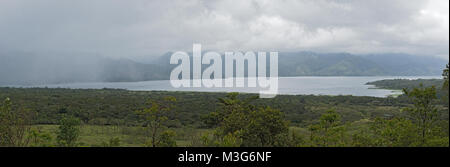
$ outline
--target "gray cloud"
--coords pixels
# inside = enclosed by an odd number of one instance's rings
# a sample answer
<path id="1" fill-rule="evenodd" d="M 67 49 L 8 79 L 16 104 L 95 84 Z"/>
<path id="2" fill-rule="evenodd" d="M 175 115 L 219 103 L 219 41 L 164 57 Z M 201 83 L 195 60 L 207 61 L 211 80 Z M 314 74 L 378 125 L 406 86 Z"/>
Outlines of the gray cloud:
<path id="1" fill-rule="evenodd" d="M 132 0 L 128 1 L 118 0 L 33 0 L 0 0 L 0 50 L 17 50 L 31 52 L 85 52 L 116 57 L 130 57 L 148 55 L 159 55 L 167 51 L 182 50 L 190 50 L 194 42 L 202 43 L 207 50 L 266 50 L 289 51 L 307 50 L 321 52 L 379 53 L 396 52 L 447 57 L 449 53 L 449 0 L 443 0 L 296 0 L 282 0 L 278 1 L 268 0 L 219 0 L 215 1 L 199 0 Z"/>

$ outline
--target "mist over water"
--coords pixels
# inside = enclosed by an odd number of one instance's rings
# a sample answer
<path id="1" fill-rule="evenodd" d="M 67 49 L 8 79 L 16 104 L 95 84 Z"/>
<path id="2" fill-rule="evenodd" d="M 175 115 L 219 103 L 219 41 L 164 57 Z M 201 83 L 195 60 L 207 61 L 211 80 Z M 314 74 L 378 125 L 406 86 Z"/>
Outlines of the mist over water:
<path id="1" fill-rule="evenodd" d="M 366 83 L 379 80 L 388 79 L 433 79 L 442 78 L 439 76 L 394 76 L 382 77 L 378 76 L 376 77 L 279 77 L 279 87 L 278 91 L 279 95 L 330 95 L 334 96 L 341 95 L 364 96 L 383 97 L 398 94 L 401 92 L 383 89 L 377 89 L 372 85 L 366 85 Z M 27 86 L 9 85 L 13 87 L 38 87 L 42 88 L 46 87 L 51 88 L 91 89 L 101 89 L 105 88 L 120 89 L 124 89 L 134 91 L 182 91 L 205 92 L 230 92 L 253 93 L 259 93 L 260 90 L 266 90 L 263 88 L 251 88 L 246 86 L 242 88 L 233 87 L 233 88 L 175 88 L 171 87 L 169 80 L 160 80 L 158 81 L 128 82 L 103 82 L 81 83 L 59 84 L 51 84 Z"/>
<path id="2" fill-rule="evenodd" d="M 0 86 L 9 85 L 22 85 L 29 86 L 36 85 L 84 82 L 132 82 L 156 80 L 168 80 L 171 72 L 176 65 L 169 65 L 170 53 L 160 56 L 149 56 L 147 57 L 156 57 L 148 61 L 142 61 L 123 58 L 113 58 L 92 53 L 75 52 L 71 53 L 51 52 L 38 52 L 34 53 L 20 52 L 9 52 L 0 50 Z M 325 54 L 310 52 L 279 52 L 279 76 L 285 77 L 300 76 L 433 76 L 440 75 L 445 65 L 448 61 L 443 59 L 400 54 L 384 54 L 367 56 L 363 55 L 359 55 L 335 53 L 329 53 Z M 203 65 L 202 70 L 206 69 L 207 65 Z"/>
<path id="3" fill-rule="evenodd" d="M 14 52 L 6 53 L 0 53 L 0 87 L 41 87 L 56 88 L 89 89 L 101 89 L 106 88 L 123 89 L 135 91 L 183 91 L 206 92 L 232 92 L 255 93 L 267 89 L 246 87 L 240 88 L 172 88 L 168 77 L 173 67 L 168 65 L 166 57 L 162 56 L 158 59 L 154 60 L 155 64 L 145 64 L 126 59 L 115 59 L 102 57 L 94 54 L 82 53 L 65 54 L 61 53 L 44 53 L 34 54 Z M 281 53 L 280 62 L 280 73 L 278 94 L 293 95 L 342 95 L 365 96 L 384 97 L 400 93 L 389 90 L 379 89 L 375 89 L 370 85 L 364 85 L 368 82 L 385 79 L 406 78 L 404 79 L 431 78 L 441 78 L 440 76 L 424 77 L 412 76 L 394 77 L 390 76 L 386 77 L 372 76 L 363 77 L 347 76 L 320 76 L 282 77 L 288 75 L 295 75 L 294 70 L 299 68 L 304 69 L 307 67 L 313 68 L 306 63 L 309 59 L 301 61 L 296 59 L 301 59 L 307 57 L 304 53 L 292 54 Z M 441 70 L 441 65 L 432 65 L 446 62 L 438 59 L 428 59 L 429 62 L 427 67 L 434 67 L 431 73 L 439 73 Z M 366 69 L 359 67 L 352 71 L 361 72 L 365 70 L 371 74 L 376 74 L 370 69 Z M 340 71 L 330 67 L 331 72 L 343 72 L 335 74 L 345 74 L 351 70 Z M 419 66 L 421 65 L 413 62 L 409 66 Z M 412 68 L 404 68 L 408 71 L 412 71 Z M 364 63 L 359 63 L 358 66 L 364 66 Z M 322 70 L 326 69 L 330 66 L 324 66 Z M 328 71 L 323 74 L 333 74 Z M 291 64 L 296 61 L 300 62 L 297 64 Z M 323 56 L 321 60 L 327 60 Z M 419 73 L 422 71 L 416 71 L 413 73 Z M 339 55 L 335 58 L 342 58 Z M 347 66 L 339 66 L 342 68 Z"/>
<path id="4" fill-rule="evenodd" d="M 1 53 L 0 51 L 0 77 L 2 78 L 0 81 L 0 85 L 9 84 L 23 84 L 27 85 L 55 83 L 65 83 L 81 81 L 90 82 L 98 81 L 101 75 L 105 61 L 100 57 L 94 55 L 75 53 L 71 54 L 55 53 L 44 53 L 34 54 L 13 52 Z"/>

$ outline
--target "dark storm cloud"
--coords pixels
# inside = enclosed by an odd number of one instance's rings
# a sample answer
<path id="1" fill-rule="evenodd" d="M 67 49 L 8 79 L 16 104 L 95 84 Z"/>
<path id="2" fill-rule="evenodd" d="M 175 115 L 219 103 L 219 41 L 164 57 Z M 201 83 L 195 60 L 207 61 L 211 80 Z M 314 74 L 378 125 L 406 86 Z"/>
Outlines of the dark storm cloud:
<path id="1" fill-rule="evenodd" d="M 322 52 L 340 52 L 363 53 L 398 52 L 445 57 L 449 54 L 449 13 L 447 0 L 287 0 L 278 1 L 268 0 L 220 0 L 216 1 L 196 0 L 132 0 L 128 1 L 118 0 L 0 0 L 0 50 L 16 50 L 30 52 L 84 52 L 116 57 L 129 57 L 147 55 L 159 55 L 167 51 L 191 49 L 193 42 L 202 43 L 207 50 L 276 50 L 280 51 L 307 50 Z"/>

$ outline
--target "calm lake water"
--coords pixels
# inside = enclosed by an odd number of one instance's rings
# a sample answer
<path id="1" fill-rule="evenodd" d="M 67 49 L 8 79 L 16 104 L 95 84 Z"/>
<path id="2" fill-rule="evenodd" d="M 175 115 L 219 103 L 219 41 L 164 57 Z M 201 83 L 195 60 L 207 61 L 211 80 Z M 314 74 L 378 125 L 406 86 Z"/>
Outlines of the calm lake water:
<path id="1" fill-rule="evenodd" d="M 441 76 L 425 76 L 403 77 L 400 76 L 396 77 L 391 76 L 387 77 L 380 77 L 375 77 L 279 77 L 279 83 L 278 94 L 291 95 L 343 95 L 364 96 L 385 97 L 392 95 L 400 94 L 402 92 L 383 89 L 377 89 L 372 85 L 366 85 L 367 82 L 388 79 L 416 79 L 420 78 L 424 79 L 439 78 Z M 125 89 L 135 91 L 189 91 L 212 92 L 234 92 L 257 93 L 262 89 L 258 88 L 247 88 L 249 87 L 240 88 L 175 88 L 171 86 L 170 81 L 166 80 L 160 81 L 127 82 L 109 82 L 87 83 L 52 84 L 46 85 L 22 86 L 13 86 L 16 87 L 37 87 L 60 88 L 85 89 L 97 89 L 108 88 Z"/>

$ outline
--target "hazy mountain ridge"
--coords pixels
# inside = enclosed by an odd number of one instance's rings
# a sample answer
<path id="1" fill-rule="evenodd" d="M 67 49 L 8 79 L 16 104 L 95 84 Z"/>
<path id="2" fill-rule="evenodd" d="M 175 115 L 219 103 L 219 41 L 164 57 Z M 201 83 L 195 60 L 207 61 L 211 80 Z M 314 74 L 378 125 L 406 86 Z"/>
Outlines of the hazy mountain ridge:
<path id="1" fill-rule="evenodd" d="M 170 65 L 169 62 L 171 53 L 169 52 L 162 56 L 153 58 L 152 64 L 138 62 L 128 59 L 115 59 L 96 56 L 40 56 L 24 54 L 12 54 L 0 53 L 0 85 L 31 84 L 65 83 L 72 82 L 120 82 L 154 80 L 162 80 L 169 79 L 170 71 L 177 65 Z M 413 76 L 440 75 L 444 66 L 449 61 L 447 60 L 431 57 L 414 56 L 405 54 L 387 54 L 365 55 L 356 55 L 345 53 L 326 53 L 326 54 L 310 52 L 281 52 L 279 55 L 279 76 Z"/>

